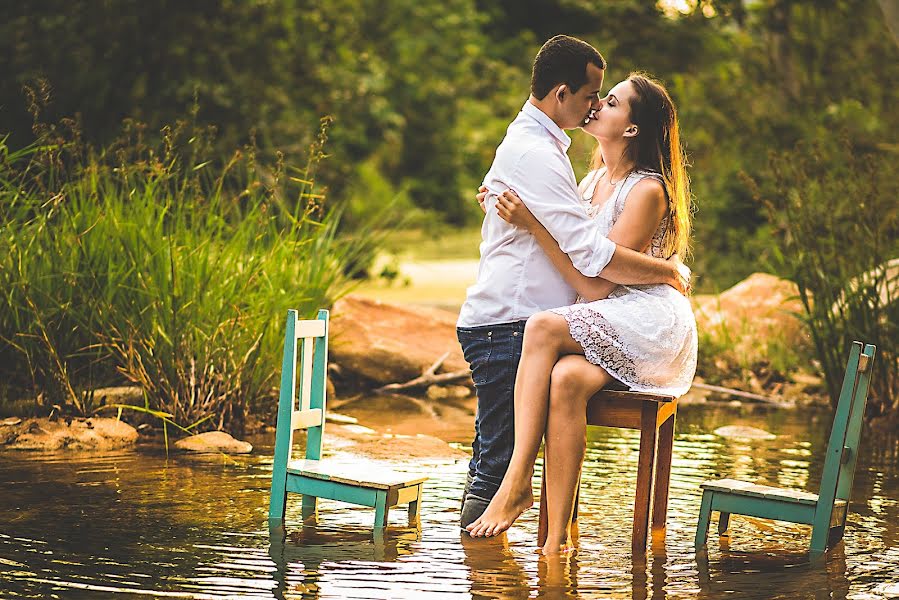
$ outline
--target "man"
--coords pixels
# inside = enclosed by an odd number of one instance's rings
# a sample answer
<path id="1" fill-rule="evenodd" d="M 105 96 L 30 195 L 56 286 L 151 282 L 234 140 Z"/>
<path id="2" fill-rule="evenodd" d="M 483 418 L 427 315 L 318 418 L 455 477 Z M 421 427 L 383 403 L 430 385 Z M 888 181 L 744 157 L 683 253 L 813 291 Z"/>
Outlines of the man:
<path id="1" fill-rule="evenodd" d="M 682 290 L 686 286 L 677 269 L 678 260 L 664 261 L 619 246 L 601 235 L 580 204 L 575 176 L 567 155 L 570 139 L 563 130 L 580 127 L 597 107 L 606 64 L 600 53 L 586 42 L 561 34 L 547 41 L 534 58 L 530 97 L 507 131 L 484 181 L 487 191 L 487 202 L 511 187 L 558 242 L 580 272 L 589 277 L 599 276 L 618 284 L 667 283 Z M 471 367 L 478 398 L 473 455 L 463 496 L 461 523 L 463 529 L 480 516 L 497 490 L 510 461 L 514 440 L 513 417 L 513 393 L 526 320 L 536 312 L 574 303 L 577 294 L 556 271 L 533 237 L 503 221 L 494 210 L 487 210 L 482 228 L 478 281 L 470 287 L 458 321 L 457 334 L 465 356 Z"/>

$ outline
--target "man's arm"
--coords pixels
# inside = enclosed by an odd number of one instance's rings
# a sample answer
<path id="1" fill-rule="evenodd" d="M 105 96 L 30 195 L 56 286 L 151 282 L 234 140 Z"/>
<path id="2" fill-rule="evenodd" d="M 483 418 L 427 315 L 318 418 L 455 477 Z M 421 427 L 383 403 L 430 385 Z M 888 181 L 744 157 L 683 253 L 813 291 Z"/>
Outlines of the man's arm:
<path id="1" fill-rule="evenodd" d="M 515 191 L 528 208 L 558 243 L 559 247 L 570 259 L 575 268 L 587 277 L 601 277 L 617 284 L 647 284 L 658 283 L 669 284 L 683 292 L 686 284 L 682 279 L 677 267 L 679 260 L 665 261 L 619 246 L 598 232 L 596 225 L 582 207 L 572 180 L 570 165 L 564 157 L 543 148 L 534 148 L 522 155 L 515 172 Z"/>
<path id="2" fill-rule="evenodd" d="M 497 212 L 505 221 L 531 232 L 555 267 L 583 299 L 594 300 L 606 297 L 618 284 L 605 276 L 611 270 L 615 279 L 624 280 L 628 283 L 663 283 L 671 285 L 683 293 L 688 290 L 688 280 L 679 276 L 680 260 L 662 261 L 637 252 L 637 257 L 650 258 L 649 266 L 642 276 L 638 266 L 634 266 L 631 248 L 645 250 L 666 210 L 663 190 L 656 185 L 636 185 L 624 211 L 609 234 L 608 238 L 618 244 L 616 251 L 600 277 L 587 277 L 575 268 L 569 256 L 562 252 L 557 241 L 521 200 L 509 190 L 497 198 Z M 652 270 L 658 263 L 662 263 L 662 269 L 654 275 Z M 629 268 L 637 269 L 637 277 L 630 272 Z"/>
<path id="3" fill-rule="evenodd" d="M 596 277 L 609 263 L 615 253 L 615 244 L 600 234 L 594 223 L 586 213 L 577 195 L 576 185 L 570 164 L 565 156 L 549 147 L 530 148 L 518 161 L 511 181 L 504 182 L 515 191 L 530 211 L 557 242 L 561 251 L 567 254 L 575 268 L 587 277 Z M 500 194 L 505 190 L 492 190 Z"/>

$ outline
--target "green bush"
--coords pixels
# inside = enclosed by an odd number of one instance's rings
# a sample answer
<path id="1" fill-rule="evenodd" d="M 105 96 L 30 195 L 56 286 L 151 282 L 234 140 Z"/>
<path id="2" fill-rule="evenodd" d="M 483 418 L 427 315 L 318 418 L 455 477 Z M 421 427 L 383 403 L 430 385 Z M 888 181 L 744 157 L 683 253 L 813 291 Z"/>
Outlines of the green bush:
<path id="1" fill-rule="evenodd" d="M 314 185 L 315 168 L 323 155 L 324 128 L 304 168 L 294 169 L 280 164 L 268 171 L 256 162 L 252 148 L 243 149 L 215 171 L 207 153 L 209 132 L 181 124 L 166 130 L 160 147 L 144 147 L 134 135 L 96 155 L 77 143 L 77 137 L 47 133 L 43 142 L 16 153 L 0 143 L 0 287 L 4 295 L 0 310 L 3 369 L 40 394 L 48 404 L 64 404 L 76 412 L 89 413 L 97 408 L 87 390 L 118 377 L 140 386 L 145 392 L 146 408 L 164 411 L 184 425 L 208 419 L 208 426 L 240 428 L 252 401 L 269 399 L 279 363 L 282 325 L 288 307 L 310 316 L 347 291 L 354 273 L 348 265 L 365 263 L 379 238 L 364 228 L 348 239 L 337 235 L 338 214 L 326 208 Z"/>
<path id="2" fill-rule="evenodd" d="M 780 264 L 784 273 L 798 284 L 817 358 L 822 366 L 832 401 L 837 402 L 850 341 L 859 340 L 878 346 L 869 403 L 869 416 L 895 415 L 899 404 L 899 357 L 895 343 L 899 335 L 899 266 L 894 259 L 899 258 L 899 189 L 893 167 L 896 161 L 895 149 L 842 142 L 825 137 L 825 141 L 798 144 L 792 151 L 774 154 L 771 161 L 775 200 L 766 203 L 771 221 L 776 226 Z"/>

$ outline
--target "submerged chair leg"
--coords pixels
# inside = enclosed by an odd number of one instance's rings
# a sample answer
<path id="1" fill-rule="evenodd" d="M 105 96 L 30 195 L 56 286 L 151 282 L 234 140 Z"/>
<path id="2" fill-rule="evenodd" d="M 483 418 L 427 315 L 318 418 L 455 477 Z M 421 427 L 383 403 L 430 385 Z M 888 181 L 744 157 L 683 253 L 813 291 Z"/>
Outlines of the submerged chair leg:
<path id="1" fill-rule="evenodd" d="M 304 522 L 313 523 L 318 523 L 317 498 L 306 494 L 302 494 L 302 518 Z"/>
<path id="2" fill-rule="evenodd" d="M 694 545 L 696 550 L 702 549 L 706 543 L 711 514 L 711 509 L 713 492 L 704 489 L 703 493 Z"/>
<path id="3" fill-rule="evenodd" d="M 283 523 L 284 516 L 286 511 L 286 503 L 287 495 L 286 491 L 280 494 L 277 490 L 271 492 L 272 495 L 270 503 L 269 519 L 269 523 L 276 526 L 277 525 Z"/>
<path id="4" fill-rule="evenodd" d="M 676 417 L 676 413 L 668 418 L 658 429 L 657 456 L 652 507 L 652 518 L 651 527 L 654 533 L 659 532 L 664 535 L 667 521 L 667 511 L 673 448 L 674 430 Z"/>
<path id="5" fill-rule="evenodd" d="M 409 526 L 418 525 L 420 522 L 420 517 L 422 494 L 423 486 L 419 485 L 417 488 L 417 496 L 415 500 L 409 502 L 408 509 L 408 520 Z"/>
<path id="6" fill-rule="evenodd" d="M 389 512 L 389 508 L 387 505 L 387 495 L 386 491 L 379 491 L 376 496 L 375 513 L 375 519 L 374 526 L 377 528 L 382 528 L 387 526 Z"/>
<path id="7" fill-rule="evenodd" d="M 810 557 L 813 559 L 817 558 L 823 555 L 827 548 L 827 545 L 829 533 L 829 528 L 821 527 L 813 527 L 813 529 L 810 546 Z"/>
<path id="8" fill-rule="evenodd" d="M 727 532 L 729 521 L 730 513 L 721 512 L 719 513 L 718 530 L 718 534 L 723 535 Z"/>

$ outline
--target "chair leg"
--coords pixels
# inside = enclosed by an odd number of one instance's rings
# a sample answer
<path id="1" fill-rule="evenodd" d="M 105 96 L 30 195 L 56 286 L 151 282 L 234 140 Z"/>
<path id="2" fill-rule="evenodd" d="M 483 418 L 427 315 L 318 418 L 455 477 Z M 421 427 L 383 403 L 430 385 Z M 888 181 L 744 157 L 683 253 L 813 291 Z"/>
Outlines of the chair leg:
<path id="1" fill-rule="evenodd" d="M 647 401 L 642 408 L 641 415 L 641 430 L 634 512 L 632 536 L 632 551 L 636 553 L 644 553 L 646 549 L 650 516 L 650 507 L 652 496 L 654 465 L 657 448 L 657 430 L 656 426 L 657 412 L 657 407 Z"/>
<path id="2" fill-rule="evenodd" d="M 375 513 L 375 519 L 374 526 L 378 528 L 387 526 L 389 513 L 389 508 L 387 505 L 387 496 L 386 491 L 379 491 L 376 498 Z"/>
<path id="3" fill-rule="evenodd" d="M 546 508 L 546 479 L 545 466 L 544 464 L 541 474 L 541 489 L 539 505 L 538 532 L 537 546 L 542 548 L 546 542 L 548 531 L 548 516 Z"/>
<path id="4" fill-rule="evenodd" d="M 672 459 L 673 443 L 676 413 L 675 413 L 659 427 L 657 458 L 653 500 L 652 523 L 652 530 L 664 530 L 666 526 L 670 478 Z"/>
<path id="5" fill-rule="evenodd" d="M 416 500 L 409 502 L 408 509 L 408 520 L 409 526 L 412 526 L 420 524 L 420 511 L 422 496 L 422 485 L 417 485 L 417 495 Z"/>
<path id="6" fill-rule="evenodd" d="M 842 539 L 845 527 L 843 526 L 835 526 L 830 528 L 829 532 L 828 541 L 828 548 L 831 548 L 840 542 Z"/>
<path id="7" fill-rule="evenodd" d="M 286 505 L 287 495 L 286 491 L 279 497 L 277 496 L 278 492 L 276 490 L 272 492 L 273 496 L 270 502 L 269 521 L 270 524 L 275 525 L 282 523 L 283 521 L 286 510 Z"/>
<path id="8" fill-rule="evenodd" d="M 317 497 L 304 494 L 302 496 L 302 518 L 305 523 L 313 524 L 318 522 L 318 506 Z"/>
<path id="9" fill-rule="evenodd" d="M 578 520 L 579 506 L 579 502 L 581 487 L 581 481 L 579 476 L 578 484 L 573 505 L 571 524 L 576 524 Z"/>
<path id="10" fill-rule="evenodd" d="M 709 490 L 704 490 L 703 493 L 698 521 L 694 544 L 696 550 L 700 550 L 705 546 L 710 522 L 713 492 Z"/>
<path id="11" fill-rule="evenodd" d="M 725 535 L 728 529 L 730 513 L 723 512 L 719 512 L 718 531 L 719 536 Z"/>
<path id="12" fill-rule="evenodd" d="M 813 528 L 810 546 L 810 555 L 812 559 L 818 558 L 826 552 L 828 545 L 828 539 L 830 532 L 829 527 L 818 527 L 813 527 Z"/>

